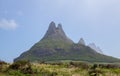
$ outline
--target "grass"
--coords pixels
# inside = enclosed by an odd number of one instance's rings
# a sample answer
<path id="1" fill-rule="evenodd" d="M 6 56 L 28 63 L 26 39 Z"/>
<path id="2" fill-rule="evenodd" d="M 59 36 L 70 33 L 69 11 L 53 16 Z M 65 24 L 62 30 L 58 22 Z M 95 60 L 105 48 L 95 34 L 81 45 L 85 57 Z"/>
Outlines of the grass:
<path id="1" fill-rule="evenodd" d="M 0 73 L 0 76 L 8 76 L 4 73 Z"/>
<path id="2" fill-rule="evenodd" d="M 3 70 L 0 71 L 0 76 L 120 76 L 120 68 L 118 67 L 113 67 L 112 63 L 111 66 L 110 64 L 108 69 L 108 67 L 106 69 L 107 64 L 102 67 L 102 68 L 97 65 L 99 64 L 95 64 L 95 65 L 82 62 L 68 62 L 48 63 L 26 63 L 22 62 L 22 66 L 20 61 L 19 63 L 18 61 L 19 65 L 19 67 L 16 63 L 10 64 L 5 64 L 3 65 L 2 63 Z M 16 68 L 17 66 L 17 69 L 13 67 L 14 64 Z M 86 66 L 88 67 L 83 67 Z"/>
<path id="3" fill-rule="evenodd" d="M 34 64 L 34 70 L 35 68 L 39 68 L 40 69 L 36 69 L 40 72 L 40 71 L 46 73 L 45 72 L 53 73 L 57 74 L 54 76 L 74 76 L 78 75 L 79 76 L 80 75 L 87 76 L 87 70 L 84 70 L 80 68 L 75 67 L 77 68 L 73 67 L 67 67 L 67 66 L 63 64 L 62 65 L 58 65 L 44 64 Z"/>

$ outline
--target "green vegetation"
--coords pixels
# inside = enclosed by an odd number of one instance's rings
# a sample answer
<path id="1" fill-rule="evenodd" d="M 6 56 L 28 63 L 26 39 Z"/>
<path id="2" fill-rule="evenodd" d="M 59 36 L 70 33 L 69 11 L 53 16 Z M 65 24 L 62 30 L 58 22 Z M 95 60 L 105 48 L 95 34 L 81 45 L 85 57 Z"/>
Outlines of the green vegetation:
<path id="1" fill-rule="evenodd" d="M 82 45 L 78 44 L 71 44 L 65 43 L 61 40 L 56 40 L 48 39 L 44 40 L 44 39 L 34 45 L 29 51 L 25 52 L 19 56 L 19 57 L 15 59 L 15 61 L 22 60 L 30 60 L 32 62 L 47 61 L 53 61 L 66 60 L 81 61 L 96 62 L 120 62 L 120 60 L 116 58 L 108 56 L 101 54 L 98 53 L 93 50 L 87 46 Z"/>
<path id="2" fill-rule="evenodd" d="M 83 62 L 78 61 L 62 62 L 49 62 L 45 63 L 47 62 L 35 63 L 31 63 L 28 61 L 20 61 L 16 62 L 12 63 L 14 64 L 10 64 L 4 63 L 0 64 L 0 76 L 120 76 L 120 65 L 118 64 L 95 64 Z"/>
<path id="3" fill-rule="evenodd" d="M 120 59 L 119 59 L 105 55 L 97 53 L 97 52 L 86 45 L 81 44 L 79 43 L 75 43 L 70 39 L 68 38 L 63 30 L 61 25 L 60 24 L 57 28 L 54 22 L 51 22 L 49 27 L 44 37 L 38 42 L 34 45 L 27 51 L 21 54 L 18 58 L 14 59 L 14 61 L 25 60 L 29 60 L 31 62 L 49 61 L 55 61 L 68 60 L 79 61 L 96 62 L 120 62 Z"/>

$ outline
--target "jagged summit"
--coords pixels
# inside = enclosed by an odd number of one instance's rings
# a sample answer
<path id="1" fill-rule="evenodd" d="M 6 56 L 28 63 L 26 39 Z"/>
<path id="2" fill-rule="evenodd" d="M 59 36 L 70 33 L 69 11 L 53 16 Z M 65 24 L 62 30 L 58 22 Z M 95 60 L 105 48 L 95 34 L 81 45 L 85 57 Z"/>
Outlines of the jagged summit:
<path id="1" fill-rule="evenodd" d="M 101 54 L 103 54 L 102 50 L 98 47 L 94 44 L 96 43 L 90 43 L 88 46 L 92 49 Z"/>
<path id="2" fill-rule="evenodd" d="M 46 38 L 47 37 L 52 34 L 56 32 L 56 26 L 54 22 L 52 21 L 49 25 L 49 27 L 44 37 Z"/>
<path id="3" fill-rule="evenodd" d="M 62 24 L 59 23 L 57 28 L 63 30 L 62 28 Z"/>
<path id="4" fill-rule="evenodd" d="M 55 28 L 56 28 L 56 25 L 54 21 L 52 21 L 49 25 L 49 27 L 50 29 Z"/>
<path id="5" fill-rule="evenodd" d="M 78 44 L 85 45 L 85 42 L 83 38 L 80 38 L 79 42 L 78 43 Z"/>
<path id="6" fill-rule="evenodd" d="M 50 38 L 55 39 L 53 40 L 59 39 L 69 43 L 73 43 L 73 41 L 68 38 L 65 33 L 62 27 L 62 24 L 58 24 L 57 28 L 55 22 L 52 21 L 49 25 L 49 27 L 44 37 L 43 38 L 43 39 Z"/>

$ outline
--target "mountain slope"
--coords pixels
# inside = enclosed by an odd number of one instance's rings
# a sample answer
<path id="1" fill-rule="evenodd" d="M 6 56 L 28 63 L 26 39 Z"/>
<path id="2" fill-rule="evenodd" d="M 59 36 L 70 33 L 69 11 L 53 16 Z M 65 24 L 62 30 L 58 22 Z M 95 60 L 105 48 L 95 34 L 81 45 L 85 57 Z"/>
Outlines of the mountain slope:
<path id="1" fill-rule="evenodd" d="M 62 25 L 60 24 L 58 24 L 57 28 L 54 22 L 51 22 L 47 31 L 45 35 L 40 41 L 30 48 L 31 49 L 23 53 L 17 58 L 13 61 L 24 60 L 30 60 L 32 62 L 46 61 L 50 61 L 67 60 L 76 60 L 81 61 L 98 62 L 120 62 L 120 60 L 119 59 L 104 55 L 100 54 L 96 52 L 92 49 L 90 47 L 86 46 L 83 39 L 80 40 L 77 44 L 72 41 L 72 40 L 68 38 L 62 28 Z"/>

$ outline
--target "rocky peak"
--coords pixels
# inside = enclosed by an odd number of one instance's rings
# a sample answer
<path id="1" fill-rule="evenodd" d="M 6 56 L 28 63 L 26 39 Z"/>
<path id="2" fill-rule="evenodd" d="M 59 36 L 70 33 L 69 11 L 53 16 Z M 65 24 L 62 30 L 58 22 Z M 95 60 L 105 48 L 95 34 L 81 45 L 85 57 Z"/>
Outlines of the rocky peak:
<path id="1" fill-rule="evenodd" d="M 78 43 L 78 44 L 85 45 L 85 42 L 83 38 L 80 38 L 79 42 Z"/>
<path id="2" fill-rule="evenodd" d="M 49 24 L 49 27 L 44 37 L 43 38 L 43 39 L 47 38 L 51 38 L 55 40 L 55 39 L 59 39 L 67 42 L 73 43 L 73 41 L 68 38 L 65 33 L 63 29 L 61 24 L 58 24 L 57 28 L 56 25 L 53 21 Z"/>
<path id="3" fill-rule="evenodd" d="M 62 24 L 58 24 L 58 25 L 56 29 L 56 30 L 62 37 L 67 38 L 67 37 L 64 31 L 63 32 Z"/>
<path id="4" fill-rule="evenodd" d="M 51 33 L 55 32 L 56 28 L 56 24 L 52 21 L 49 25 L 48 31 L 47 32 Z"/>
<path id="5" fill-rule="evenodd" d="M 62 28 L 62 24 L 59 23 L 57 28 L 63 30 Z"/>
<path id="6" fill-rule="evenodd" d="M 93 43 L 90 43 L 88 46 L 92 49 L 101 54 L 103 54 L 102 50 Z"/>
<path id="7" fill-rule="evenodd" d="M 49 28 L 56 28 L 56 26 L 55 22 L 52 21 L 49 25 Z"/>

